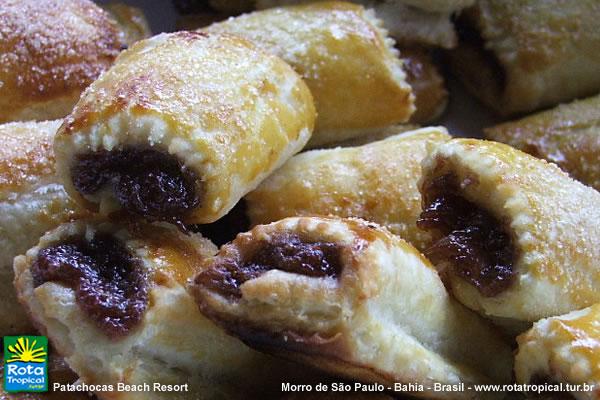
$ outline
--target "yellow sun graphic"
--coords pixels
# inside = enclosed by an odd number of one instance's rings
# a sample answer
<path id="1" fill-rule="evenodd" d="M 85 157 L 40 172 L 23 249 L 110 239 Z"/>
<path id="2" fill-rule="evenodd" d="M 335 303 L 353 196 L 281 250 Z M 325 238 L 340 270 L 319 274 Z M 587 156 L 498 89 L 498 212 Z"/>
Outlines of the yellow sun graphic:
<path id="1" fill-rule="evenodd" d="M 9 344 L 8 349 L 11 354 L 12 353 L 11 357 L 6 361 L 7 363 L 19 361 L 24 362 L 28 362 L 41 363 L 46 361 L 44 356 L 48 355 L 47 354 L 42 347 L 34 348 L 37 342 L 35 339 L 31 344 L 28 338 L 19 338 L 14 346 Z"/>

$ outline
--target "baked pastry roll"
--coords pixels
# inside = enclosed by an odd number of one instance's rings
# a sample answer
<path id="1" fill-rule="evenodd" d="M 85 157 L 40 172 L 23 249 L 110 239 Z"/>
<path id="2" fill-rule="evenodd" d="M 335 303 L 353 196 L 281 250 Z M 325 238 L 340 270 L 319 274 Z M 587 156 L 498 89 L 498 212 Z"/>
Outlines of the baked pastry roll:
<path id="1" fill-rule="evenodd" d="M 409 48 L 401 48 L 401 53 L 403 60 L 403 66 L 406 73 L 406 79 L 410 86 L 414 95 L 415 112 L 410 116 L 410 123 L 419 124 L 426 124 L 438 118 L 445 110 L 448 103 L 448 95 L 443 78 L 435 65 L 429 52 L 422 48 Z"/>
<path id="2" fill-rule="evenodd" d="M 600 238 L 598 234 L 598 221 L 600 217 L 600 193 L 570 178 L 556 166 L 538 159 L 504 144 L 473 139 L 454 139 L 441 145 L 425 159 L 420 187 L 423 200 L 423 211 L 417 225 L 433 235 L 433 241 L 425 253 L 436 265 L 449 289 L 462 303 L 484 315 L 503 318 L 509 323 L 518 321 L 533 322 L 545 317 L 557 315 L 588 306 L 600 301 Z"/>
<path id="3" fill-rule="evenodd" d="M 342 219 L 319 217 L 286 218 L 270 225 L 260 225 L 221 248 L 219 254 L 206 262 L 205 267 L 194 279 L 190 288 L 203 312 L 253 347 L 297 360 L 349 379 L 392 386 L 396 383 L 424 384 L 424 391 L 413 394 L 422 397 L 449 398 L 476 398 L 476 394 L 467 390 L 456 393 L 435 393 L 426 389 L 435 382 L 451 383 L 500 382 L 510 381 L 512 358 L 510 349 L 487 323 L 450 298 L 434 268 L 418 251 L 400 238 L 377 226 L 357 219 Z"/>
<path id="4" fill-rule="evenodd" d="M 544 319 L 534 324 L 532 329 L 521 335 L 517 339 L 519 346 L 515 361 L 515 371 L 517 382 L 524 383 L 547 381 L 558 383 L 566 383 L 573 386 L 587 384 L 587 390 L 582 387 L 577 391 L 571 390 L 572 397 L 579 400 L 600 400 L 600 303 L 585 309 L 571 312 L 565 315 Z"/>
<path id="5" fill-rule="evenodd" d="M 174 398 L 241 398 L 241 392 L 257 395 L 280 389 L 280 381 L 284 376 L 293 382 L 292 366 L 256 352 L 226 334 L 201 314 L 185 287 L 187 280 L 196 272 L 202 260 L 216 253 L 217 249 L 211 242 L 197 235 L 185 235 L 174 226 L 166 223 L 117 225 L 97 221 L 79 221 L 63 225 L 43 236 L 37 246 L 15 259 L 16 288 L 21 301 L 42 333 L 48 336 L 55 349 L 85 384 L 117 386 L 117 382 L 132 385 L 154 382 L 165 384 L 189 384 L 187 391 L 168 394 Z M 121 399 L 163 399 L 167 394 L 159 391 L 141 392 L 119 391 L 109 392 L 95 391 L 100 398 Z"/>
<path id="6" fill-rule="evenodd" d="M 111 65 L 121 50 L 128 45 L 127 37 L 111 15 L 88 0 L 4 0 L 0 9 L 0 24 L 3 28 L 0 34 L 0 115 L 0 123 L 21 120 L 43 120 L 63 117 L 69 113 L 84 89 Z"/>
<path id="7" fill-rule="evenodd" d="M 139 8 L 130 6 L 123 3 L 115 2 L 101 5 L 104 9 L 108 11 L 119 27 L 119 32 L 124 42 L 129 46 L 135 42 L 151 36 L 151 31 L 144 14 Z"/>
<path id="8" fill-rule="evenodd" d="M 600 67 L 598 24 L 600 8 L 596 0 L 567 1 L 555 0 L 482 0 L 462 14 L 459 22 L 460 46 L 450 54 L 450 66 L 471 93 L 502 115 L 527 112 L 577 98 L 591 95 L 600 91 L 600 76 L 597 72 Z"/>
<path id="9" fill-rule="evenodd" d="M 282 60 L 259 51 L 243 39 L 228 35 L 188 32 L 159 35 L 136 43 L 119 58 L 113 67 L 90 86 L 56 135 L 55 146 L 58 170 L 70 194 L 86 207 L 107 214 L 122 210 L 140 215 L 150 220 L 184 221 L 188 223 L 210 223 L 226 214 L 240 198 L 305 145 L 311 135 L 315 114 L 311 94 L 299 76 Z"/>
<path id="10" fill-rule="evenodd" d="M 457 38 L 454 26 L 450 20 L 450 14 L 458 9 L 472 5 L 474 0 L 427 2 L 416 0 L 353 0 L 352 2 L 374 9 L 378 17 L 382 19 L 391 36 L 395 38 L 400 44 L 436 46 L 447 48 L 455 47 L 457 43 Z M 256 8 L 261 9 L 294 4 L 315 2 L 321 0 L 256 0 Z M 440 11 L 431 11 L 435 9 Z"/>
<path id="11" fill-rule="evenodd" d="M 432 127 L 419 129 L 396 135 L 383 140 L 357 147 L 339 148 L 304 152 L 294 157 L 245 197 L 247 213 L 253 225 L 273 222 L 286 217 L 317 215 L 334 215 L 342 217 L 358 217 L 383 225 L 418 248 L 424 249 L 430 238 L 429 234 L 417 228 L 416 223 L 421 211 L 421 198 L 418 188 L 418 182 L 421 175 L 421 162 L 436 146 L 450 139 L 445 129 Z"/>
<path id="12" fill-rule="evenodd" d="M 61 121 L 47 121 L 45 122 L 17 122 L 0 125 L 0 136 L 2 143 L 0 149 L 0 336 L 31 333 L 32 329 L 29 320 L 19 306 L 13 286 L 14 275 L 12 266 L 14 257 L 22 253 L 35 244 L 44 233 L 61 223 L 81 216 L 85 213 L 68 196 L 59 182 L 55 172 L 52 145 L 54 135 Z"/>
<path id="13" fill-rule="evenodd" d="M 574 178 L 600 191 L 600 125 L 600 96 L 595 96 L 587 99 L 562 105 L 547 111 L 485 129 L 485 135 L 490 139 L 506 143 L 514 147 L 540 158 L 553 162 Z"/>
<path id="14" fill-rule="evenodd" d="M 304 5 L 277 8 L 248 14 L 209 26 L 205 30 L 210 32 L 235 34 L 249 39 L 259 47 L 284 59 L 303 77 L 313 96 L 318 114 L 314 133 L 308 146 L 313 147 L 354 137 L 397 123 L 406 122 L 414 110 L 412 94 L 392 40 L 372 12 L 358 5 L 342 2 L 321 2 Z"/>

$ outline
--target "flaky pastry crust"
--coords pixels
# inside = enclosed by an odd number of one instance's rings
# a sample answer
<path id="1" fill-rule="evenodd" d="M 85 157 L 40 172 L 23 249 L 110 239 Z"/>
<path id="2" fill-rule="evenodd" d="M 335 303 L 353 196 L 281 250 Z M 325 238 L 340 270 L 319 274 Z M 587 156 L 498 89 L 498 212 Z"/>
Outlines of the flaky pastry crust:
<path id="1" fill-rule="evenodd" d="M 379 227 L 361 220 L 312 217 L 286 218 L 270 225 L 258 226 L 223 247 L 216 257 L 206 262 L 206 269 L 195 277 L 190 288 L 202 311 L 250 345 L 269 352 L 285 356 L 354 380 L 392 385 L 396 382 L 420 383 L 428 386 L 435 382 L 455 383 L 464 382 L 508 381 L 511 374 L 511 351 L 488 324 L 450 298 L 433 267 L 418 251 L 398 237 Z M 309 277 L 310 260 L 301 270 L 288 272 L 277 268 L 264 271 L 240 284 L 237 295 L 230 296 L 219 288 L 229 283 L 218 279 L 224 268 L 229 268 L 234 277 L 243 273 L 262 248 L 290 236 L 297 236 L 305 243 L 316 243 L 339 251 L 339 270 L 333 275 Z M 481 398 L 473 392 L 441 393 L 426 390 L 412 395 L 428 398 Z M 293 246 L 274 250 L 275 254 L 293 252 Z"/>
<path id="2" fill-rule="evenodd" d="M 528 383 L 537 378 L 546 378 L 553 382 L 563 382 L 573 385 L 586 383 L 595 389 L 589 390 L 571 391 L 572 396 L 578 400 L 600 400 L 600 303 L 582 310 L 574 311 L 565 315 L 544 319 L 535 323 L 532 329 L 521 335 L 517 339 L 519 346 L 515 361 L 515 372 L 517 381 L 521 383 Z"/>
<path id="3" fill-rule="evenodd" d="M 4 0 L 0 9 L 0 122 L 27 120 L 40 120 L 60 118 L 68 114 L 84 89 L 112 64 L 119 53 L 127 44 L 120 35 L 119 28 L 109 14 L 88 0 Z"/>
<path id="4" fill-rule="evenodd" d="M 406 122 L 414 110 L 412 94 L 392 39 L 387 36 L 387 32 L 372 12 L 358 5 L 342 2 L 319 2 L 305 5 L 282 7 L 251 13 L 209 26 L 204 31 L 239 35 L 248 39 L 262 49 L 278 56 L 287 62 L 303 77 L 313 96 L 318 114 L 314 133 L 308 145 L 312 147 L 357 136 L 396 123 Z"/>
<path id="5" fill-rule="evenodd" d="M 236 339 L 227 335 L 199 312 L 192 298 L 185 289 L 186 281 L 197 271 L 202 260 L 216 253 L 215 245 L 198 235 L 183 234 L 173 226 L 165 223 L 116 225 L 100 221 L 82 220 L 74 223 L 64 224 L 42 237 L 39 244 L 15 259 L 16 286 L 20 300 L 42 334 L 47 335 L 55 349 L 86 384 L 95 385 L 140 384 L 151 382 L 166 384 L 189 384 L 188 391 L 171 392 L 145 391 L 95 392 L 100 399 L 191 399 L 207 398 L 240 399 L 243 394 L 259 395 L 280 389 L 278 379 L 293 379 L 292 366 L 251 350 Z M 139 261 L 148 277 L 148 304 L 141 321 L 122 337 L 110 337 L 94 323 L 92 315 L 88 314 L 77 299 L 75 289 L 60 282 L 46 281 L 36 286 L 32 266 L 43 249 L 81 238 L 89 241 L 99 235 L 109 235 L 124 244 L 128 252 Z"/>
<path id="6" fill-rule="evenodd" d="M 422 250 L 430 238 L 427 233 L 417 228 L 416 223 L 421 210 L 421 198 L 418 188 L 418 182 L 421 175 L 421 162 L 438 145 L 450 139 L 445 128 L 422 128 L 361 146 L 304 152 L 294 157 L 245 197 L 248 215 L 253 225 L 269 223 L 290 216 L 331 215 L 342 217 L 356 217 L 375 222 L 384 226 Z"/>
<path id="7" fill-rule="evenodd" d="M 0 151 L 0 294 L 0 335 L 33 333 L 33 329 L 27 317 L 22 311 L 17 299 L 12 282 L 14 278 L 12 267 L 14 257 L 22 253 L 35 244 L 44 233 L 63 222 L 75 219 L 87 214 L 70 199 L 56 176 L 54 154 L 52 147 L 54 136 L 61 123 L 61 120 L 40 122 L 16 122 L 0 125 L 0 136 L 3 142 Z"/>
<path id="8" fill-rule="evenodd" d="M 484 0 L 479 2 L 462 17 L 463 35 L 460 46 L 451 55 L 451 66 L 473 95 L 502 115 L 527 112 L 597 93 L 600 89 L 600 76 L 597 72 L 600 65 L 600 55 L 597 50 L 600 46 L 597 21 L 600 16 L 600 4 L 593 0 L 572 1 L 550 0 Z"/>
<path id="9" fill-rule="evenodd" d="M 424 161 L 421 194 L 425 196 L 428 186 L 438 178 L 449 174 L 455 177 L 460 196 L 493 216 L 509 238 L 514 256 L 512 263 L 512 283 L 499 293 L 488 297 L 460 276 L 453 273 L 445 274 L 446 282 L 452 292 L 462 303 L 484 315 L 505 318 L 509 320 L 532 322 L 545 317 L 558 315 L 593 304 L 600 301 L 600 283 L 598 223 L 600 216 L 600 193 L 572 179 L 555 165 L 540 160 L 504 144 L 473 139 L 454 139 L 441 145 Z"/>
<path id="10" fill-rule="evenodd" d="M 535 114 L 521 119 L 500 124 L 484 130 L 486 137 L 493 140 L 505 143 L 539 158 L 545 159 L 556 164 L 575 179 L 596 189 L 600 190 L 600 133 L 600 96 L 595 96 L 587 99 L 561 105 L 553 109 Z"/>
<path id="11" fill-rule="evenodd" d="M 102 150 L 115 151 L 127 148 L 154 149 L 174 157 L 196 174 L 195 186 L 202 195 L 200 202 L 185 218 L 185 223 L 210 223 L 226 214 L 244 194 L 253 189 L 265 177 L 305 145 L 311 135 L 315 114 L 310 92 L 297 74 L 281 60 L 258 50 L 244 39 L 228 35 L 188 32 L 179 32 L 172 34 L 163 34 L 136 43 L 119 57 L 114 66 L 90 86 L 58 132 L 55 143 L 58 170 L 70 194 L 87 207 L 109 213 L 119 209 L 113 192 L 106 190 L 82 197 L 73 186 L 71 168 L 79 155 Z M 256 153 L 255 148 L 266 149 Z"/>

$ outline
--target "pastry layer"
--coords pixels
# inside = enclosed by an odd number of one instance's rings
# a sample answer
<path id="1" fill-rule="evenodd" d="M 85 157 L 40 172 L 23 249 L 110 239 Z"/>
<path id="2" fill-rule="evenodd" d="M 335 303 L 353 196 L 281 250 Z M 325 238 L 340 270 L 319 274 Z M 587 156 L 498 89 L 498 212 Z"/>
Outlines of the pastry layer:
<path id="1" fill-rule="evenodd" d="M 449 288 L 462 303 L 485 315 L 521 321 L 534 321 L 591 305 L 600 301 L 600 269 L 597 262 L 600 252 L 597 221 L 600 217 L 600 193 L 570 178 L 556 166 L 500 143 L 470 139 L 454 139 L 439 146 L 423 163 L 423 176 L 420 187 L 423 198 L 423 211 L 418 225 L 432 234 L 433 240 L 425 254 L 432 258 Z"/>
<path id="2" fill-rule="evenodd" d="M 342 217 L 359 217 L 385 226 L 392 232 L 399 235 L 422 250 L 430 238 L 428 234 L 417 228 L 416 223 L 421 210 L 421 197 L 417 186 L 421 175 L 421 161 L 438 145 L 450 139 L 444 128 L 421 128 L 357 147 L 338 148 L 305 152 L 294 157 L 245 197 L 248 215 L 252 224 L 261 224 L 273 222 L 285 217 L 317 215 L 334 215 Z"/>
<path id="3" fill-rule="evenodd" d="M 595 400 L 600 399 L 600 303 L 585 309 L 576 311 L 561 316 L 544 319 L 535 323 L 532 329 L 521 335 L 517 339 L 519 346 L 515 361 L 515 372 L 518 383 L 528 383 L 534 381 L 540 377 L 556 383 L 585 384 L 592 386 L 592 390 L 571 391 L 573 398 L 580 400 Z"/>
<path id="4" fill-rule="evenodd" d="M 119 57 L 115 65 L 87 90 L 58 133 L 55 142 L 58 170 L 70 194 L 87 207 L 107 214 L 124 209 L 152 220 L 183 221 L 187 223 L 210 223 L 225 215 L 245 193 L 253 189 L 265 177 L 303 147 L 311 135 L 315 114 L 310 92 L 297 74 L 280 59 L 262 52 L 243 39 L 228 35 L 188 32 L 159 35 L 136 43 Z"/>
<path id="5" fill-rule="evenodd" d="M 212 25 L 204 29 L 208 32 L 227 33 L 238 35 L 248 39 L 258 47 L 280 57 L 287 62 L 303 77 L 313 96 L 318 114 L 314 133 L 308 145 L 312 147 L 361 135 L 367 132 L 393 124 L 406 122 L 414 110 L 412 94 L 392 39 L 387 36 L 387 32 L 371 10 L 365 10 L 362 6 L 341 2 L 321 2 L 304 5 L 283 7 L 255 12 Z"/>
<path id="6" fill-rule="evenodd" d="M 47 335 L 57 351 L 85 383 L 97 385 L 138 384 L 153 382 L 164 384 L 188 384 L 188 391 L 170 393 L 171 398 L 240 398 L 242 392 L 259 395 L 280 389 L 277 379 L 294 379 L 289 366 L 249 349 L 236 339 L 228 336 L 201 314 L 185 288 L 186 281 L 197 271 L 202 261 L 218 251 L 213 244 L 199 236 L 183 234 L 173 226 L 165 223 L 146 225 L 135 223 L 120 226 L 97 221 L 79 221 L 63 225 L 45 235 L 37 246 L 15 259 L 16 285 L 20 299 L 42 334 Z M 163 399 L 166 394 L 159 391 L 138 392 L 95 392 L 98 397 L 104 399 Z M 131 295 L 142 302 L 139 308 L 131 308 Z M 115 335 L 114 327 L 128 323 L 128 328 Z M 111 322 L 114 326 L 112 330 L 106 328 Z M 109 246 L 100 242 L 113 242 Z"/>
<path id="7" fill-rule="evenodd" d="M 0 135 L 2 142 L 0 150 L 0 335 L 33 333 L 28 317 L 22 312 L 18 303 L 13 285 L 14 275 L 12 266 L 14 257 L 22 253 L 35 244 L 44 233 L 61 223 L 80 217 L 87 214 L 70 199 L 59 182 L 55 172 L 55 162 L 52 147 L 54 136 L 61 122 L 57 120 L 41 122 L 16 122 L 0 125 Z"/>
<path id="8" fill-rule="evenodd" d="M 454 71 L 472 93 L 493 109 L 503 115 L 527 112 L 596 93 L 600 90 L 600 76 L 597 72 L 600 65 L 600 55 L 597 50 L 600 46 L 597 21 L 600 16 L 600 5 L 594 0 L 571 1 L 553 0 L 483 0 L 464 13 L 459 20 L 460 46 L 451 53 L 451 65 Z"/>
<path id="9" fill-rule="evenodd" d="M 600 190 L 600 133 L 600 96 L 595 96 L 587 99 L 561 105 L 553 109 L 545 111 L 517 120 L 504 123 L 484 130 L 487 138 L 508 144 L 539 158 L 545 159 L 556 164 L 575 179 L 596 189 Z"/>
<path id="10" fill-rule="evenodd" d="M 63 117 L 68 114 L 84 89 L 111 65 L 121 50 L 129 44 L 122 29 L 128 25 L 123 19 L 123 26 L 119 26 L 109 13 L 87 0 L 5 0 L 0 11 L 0 95 L 0 122 L 24 120 L 43 120 Z"/>
<path id="11" fill-rule="evenodd" d="M 221 248 L 219 254 L 206 262 L 205 269 L 194 278 L 191 290 L 204 313 L 249 344 L 265 351 L 285 356 L 354 380 L 392 385 L 396 382 L 433 386 L 433 382 L 455 383 L 464 382 L 504 382 L 510 380 L 512 352 L 491 326 L 450 298 L 433 267 L 418 251 L 398 237 L 379 227 L 361 220 L 318 217 L 286 218 L 270 225 L 260 225 Z M 482 395 L 468 391 L 444 394 L 426 390 L 413 395 L 422 397 L 447 398 L 478 398 Z"/>

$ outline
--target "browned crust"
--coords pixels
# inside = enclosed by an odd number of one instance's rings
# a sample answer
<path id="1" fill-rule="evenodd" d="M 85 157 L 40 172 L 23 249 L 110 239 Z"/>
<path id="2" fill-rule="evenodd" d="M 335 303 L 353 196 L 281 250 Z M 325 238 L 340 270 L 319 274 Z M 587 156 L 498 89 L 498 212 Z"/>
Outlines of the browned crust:
<path id="1" fill-rule="evenodd" d="M 111 65 L 125 44 L 122 40 L 117 26 L 108 13 L 87 0 L 8 0 L 3 2 L 0 12 L 0 80 L 3 84 L 0 88 L 0 122 L 12 120 L 14 116 L 33 104 L 46 102 L 55 99 L 74 104 L 82 90 L 86 87 Z M 64 116 L 68 109 L 61 115 L 44 115 L 45 119 Z"/>

